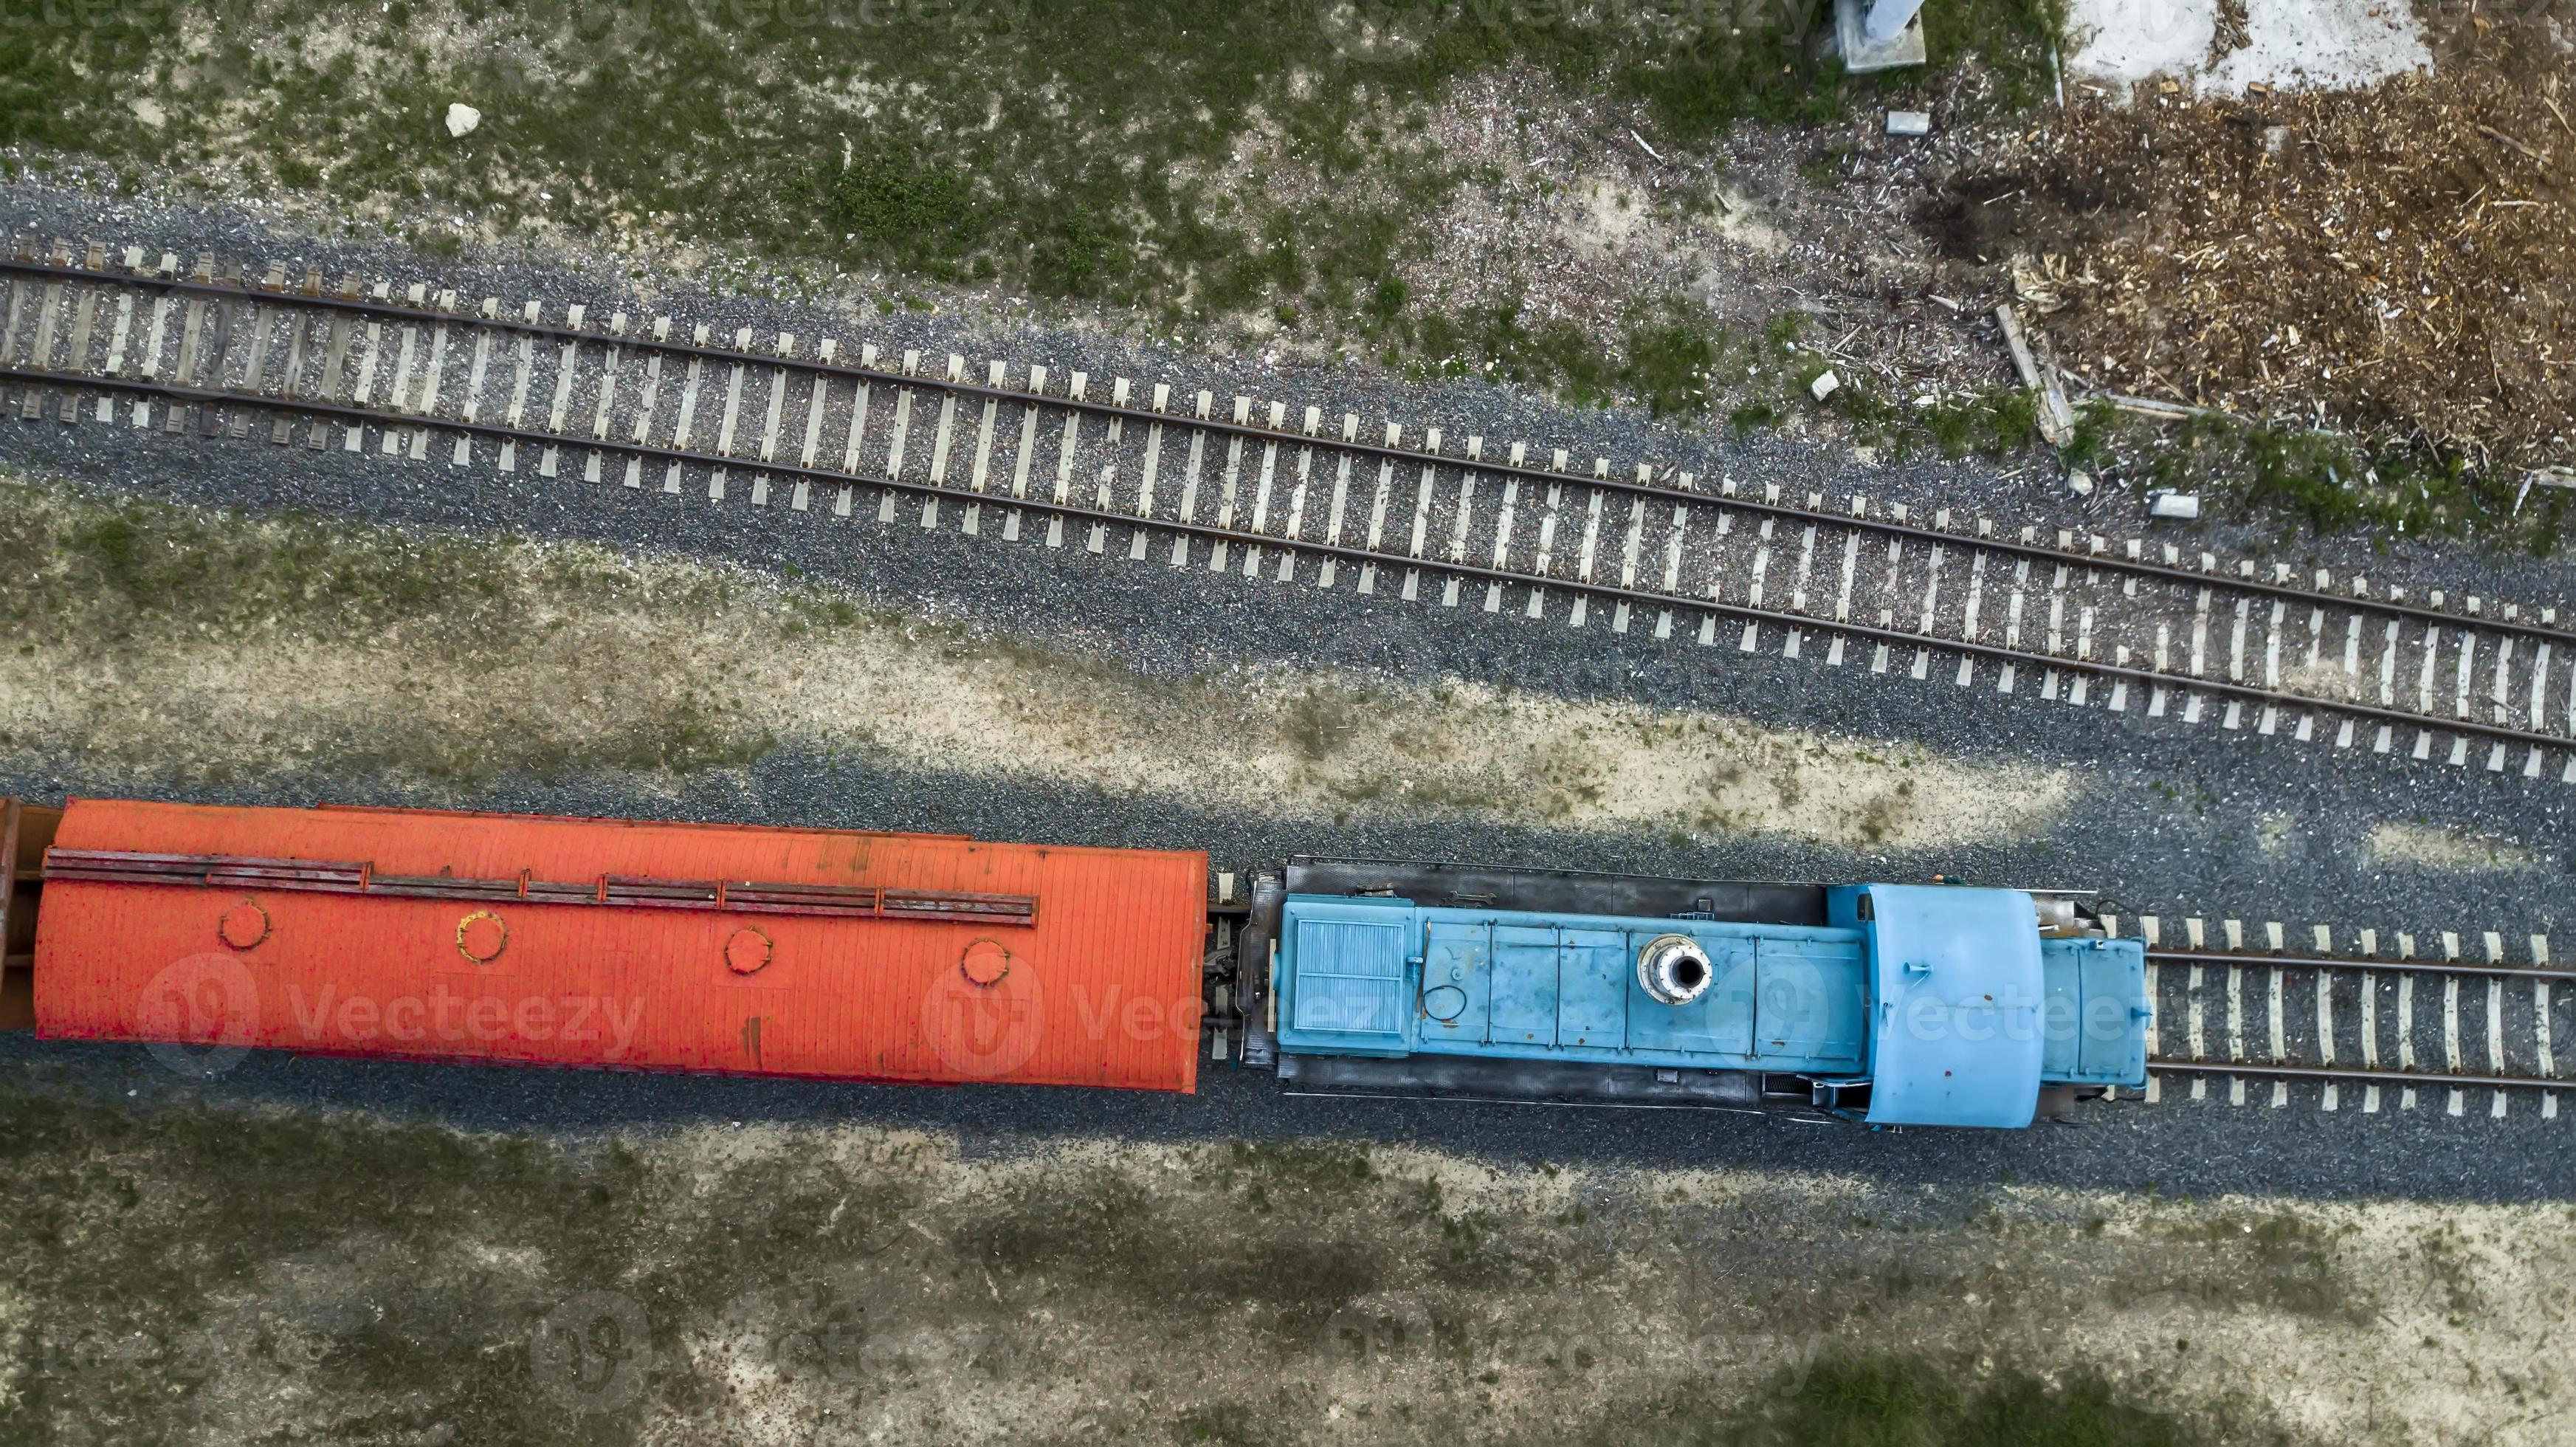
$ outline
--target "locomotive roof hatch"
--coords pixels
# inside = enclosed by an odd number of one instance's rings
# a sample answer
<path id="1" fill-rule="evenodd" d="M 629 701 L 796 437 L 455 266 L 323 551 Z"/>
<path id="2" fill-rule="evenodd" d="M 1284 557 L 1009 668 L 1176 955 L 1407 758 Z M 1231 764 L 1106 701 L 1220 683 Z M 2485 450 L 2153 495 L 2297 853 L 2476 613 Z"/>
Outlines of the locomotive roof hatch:
<path id="1" fill-rule="evenodd" d="M 2031 898 L 2022 891 L 1941 886 L 1858 885 L 1829 890 L 1829 914 L 1835 923 L 1860 928 L 1870 939 L 1871 1089 L 1867 1118 L 1871 1123 L 2018 1128 L 2032 1123 L 2044 1072 L 2042 945 Z"/>

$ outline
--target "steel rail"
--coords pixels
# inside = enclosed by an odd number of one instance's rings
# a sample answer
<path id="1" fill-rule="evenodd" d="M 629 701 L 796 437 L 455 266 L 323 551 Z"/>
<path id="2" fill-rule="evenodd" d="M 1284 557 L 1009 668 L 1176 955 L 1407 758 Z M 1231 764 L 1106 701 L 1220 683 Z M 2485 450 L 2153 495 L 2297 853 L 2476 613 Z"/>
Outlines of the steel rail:
<path id="1" fill-rule="evenodd" d="M 108 271 L 26 259 L 0 258 L 0 273 L 15 272 L 79 282 L 277 303 L 429 324 L 467 325 L 552 339 L 642 349 L 730 364 L 791 368 L 808 374 L 932 390 L 967 397 L 1071 409 L 1093 417 L 1200 428 L 1225 436 L 1333 449 L 1383 461 L 1448 468 L 1554 485 L 1575 485 L 1617 494 L 1718 508 L 1932 544 L 1964 546 L 2013 557 L 2102 569 L 2167 583 L 2214 588 L 2318 607 L 2357 609 L 2414 622 L 2559 643 L 2576 643 L 2576 630 L 2481 615 L 2457 614 L 2401 602 L 2357 597 L 2101 554 L 2079 553 L 2011 539 L 1966 536 L 1905 523 L 1611 477 L 1599 477 L 1389 445 L 1072 397 L 1056 397 L 978 382 L 657 338 L 448 311 L 381 298 L 272 289 L 252 284 Z"/>
<path id="2" fill-rule="evenodd" d="M 1079 521 L 1146 529 L 1238 545 L 1266 547 L 1380 567 L 1395 565 L 1439 574 L 1717 616 L 1902 647 L 1926 648 L 2020 666 L 2026 665 L 2295 710 L 2310 710 L 2548 749 L 2576 750 L 2576 738 L 2469 720 L 2451 720 L 2376 706 L 2342 702 L 2089 660 L 2081 660 L 1713 600 L 1457 562 L 1439 562 L 1345 545 L 1294 541 L 1267 534 L 1044 500 L 959 490 L 955 487 L 605 439 L 261 394 L 0 366 L 0 384 L 22 382 L 78 391 L 111 391 L 306 415 L 388 427 L 433 429 L 503 441 L 557 446 L 848 486 L 859 486 L 1028 511 Z"/>
<path id="3" fill-rule="evenodd" d="M 2323 1082 L 2411 1086 L 2444 1086 L 2470 1088 L 2576 1090 L 2576 1078 L 2564 1078 L 2355 1069 L 2246 1062 L 2179 1061 L 2152 1057 L 2147 1063 L 2148 1072 L 2218 1076 L 2252 1076 L 2315 1080 Z"/>
<path id="4" fill-rule="evenodd" d="M 2400 958 L 2249 955 L 2215 951 L 2172 951 L 2149 949 L 2144 957 L 2149 964 L 2224 965 L 2233 967 L 2320 970 L 2356 970 L 2395 974 L 2420 974 L 2523 979 L 2546 982 L 2576 983 L 2576 968 Z"/>

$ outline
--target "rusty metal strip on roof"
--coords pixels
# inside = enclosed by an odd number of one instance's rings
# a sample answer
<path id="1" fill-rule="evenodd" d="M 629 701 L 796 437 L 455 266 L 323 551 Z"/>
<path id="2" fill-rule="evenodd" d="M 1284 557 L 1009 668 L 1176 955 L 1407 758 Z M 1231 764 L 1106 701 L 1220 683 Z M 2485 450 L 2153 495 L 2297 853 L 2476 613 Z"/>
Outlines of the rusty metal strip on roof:
<path id="1" fill-rule="evenodd" d="M 369 863 L 55 848 L 45 855 L 44 876 L 47 881 L 133 884 L 307 893 L 368 894 L 383 896 L 850 918 L 874 918 L 1034 926 L 1038 902 L 1034 896 L 751 881 L 681 880 L 604 874 L 587 883 L 535 880 L 525 871 L 512 878 L 381 875 Z"/>

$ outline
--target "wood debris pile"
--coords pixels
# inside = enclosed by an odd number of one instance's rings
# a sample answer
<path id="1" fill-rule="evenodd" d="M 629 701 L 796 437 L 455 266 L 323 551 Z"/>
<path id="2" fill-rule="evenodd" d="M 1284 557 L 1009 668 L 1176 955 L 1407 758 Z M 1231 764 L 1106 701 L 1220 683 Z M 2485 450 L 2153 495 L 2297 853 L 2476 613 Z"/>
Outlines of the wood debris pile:
<path id="1" fill-rule="evenodd" d="M 2064 365 L 2103 390 L 2179 400 L 2264 419 L 2333 424 L 2430 445 L 2493 468 L 2567 462 L 2576 420 L 2576 123 L 2557 62 L 2539 63 L 2526 43 L 2496 34 L 2420 75 L 2365 93 L 2259 92 L 2242 99 L 2194 99 L 2169 85 L 2145 87 L 2130 107 L 2082 101 L 2061 126 L 1951 179 L 1922 219 L 1953 257 L 2003 271 Z"/>

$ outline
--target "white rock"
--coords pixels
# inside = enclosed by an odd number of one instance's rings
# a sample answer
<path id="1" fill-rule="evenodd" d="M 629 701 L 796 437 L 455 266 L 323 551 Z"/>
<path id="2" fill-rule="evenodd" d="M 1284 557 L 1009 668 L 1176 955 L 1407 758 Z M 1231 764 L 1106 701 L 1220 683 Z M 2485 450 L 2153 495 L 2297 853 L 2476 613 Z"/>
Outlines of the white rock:
<path id="1" fill-rule="evenodd" d="M 1928 111 L 1891 110 L 1886 113 L 1886 131 L 1889 135 L 1918 137 L 1929 135 L 1933 118 Z"/>
<path id="2" fill-rule="evenodd" d="M 2094 483 L 2088 472 L 2082 469 L 2071 469 L 2068 474 L 2068 485 L 2075 495 L 2089 497 L 2094 489 Z"/>
<path id="3" fill-rule="evenodd" d="M 479 110 L 461 102 L 451 104 L 446 113 L 445 125 L 452 138 L 462 138 L 476 129 L 481 122 L 482 114 Z"/>
<path id="4" fill-rule="evenodd" d="M 1841 386 L 1839 379 L 1834 371 L 1828 369 L 1813 380 L 1809 387 L 1813 396 L 1819 402 L 1824 400 Z"/>

